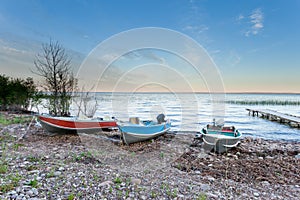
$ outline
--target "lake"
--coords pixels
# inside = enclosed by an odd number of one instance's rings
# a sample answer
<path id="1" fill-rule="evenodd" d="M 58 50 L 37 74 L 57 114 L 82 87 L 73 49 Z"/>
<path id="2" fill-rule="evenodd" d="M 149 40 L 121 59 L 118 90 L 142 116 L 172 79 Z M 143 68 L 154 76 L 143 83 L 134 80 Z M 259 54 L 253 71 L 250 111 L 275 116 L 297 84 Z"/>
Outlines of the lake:
<path id="1" fill-rule="evenodd" d="M 130 117 L 136 116 L 143 120 L 151 119 L 155 119 L 159 113 L 164 113 L 171 122 L 173 131 L 185 131 L 193 133 L 198 131 L 207 124 L 212 122 L 215 117 L 214 112 L 214 104 L 212 98 L 213 95 L 207 94 L 186 94 L 182 93 L 178 94 L 164 93 L 96 93 L 95 97 L 98 103 L 97 110 L 95 116 L 99 117 L 108 116 L 113 116 L 120 120 L 125 121 Z M 260 137 L 266 139 L 272 139 L 300 141 L 300 129 L 290 127 L 286 125 L 266 120 L 261 118 L 249 116 L 245 108 L 257 108 L 272 109 L 281 112 L 300 116 L 300 94 L 226 94 L 224 106 L 218 109 L 225 109 L 225 118 L 224 116 L 225 125 L 233 125 L 238 129 L 246 136 Z M 71 110 L 72 114 L 76 113 L 76 108 L 74 105 Z"/>

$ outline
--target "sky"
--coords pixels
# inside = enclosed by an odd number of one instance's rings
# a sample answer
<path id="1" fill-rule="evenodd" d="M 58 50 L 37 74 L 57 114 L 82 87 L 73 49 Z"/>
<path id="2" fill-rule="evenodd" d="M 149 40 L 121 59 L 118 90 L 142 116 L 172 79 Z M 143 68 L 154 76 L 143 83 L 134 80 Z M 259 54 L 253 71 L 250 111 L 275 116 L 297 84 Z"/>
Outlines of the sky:
<path id="1" fill-rule="evenodd" d="M 225 92 L 265 92 L 288 93 L 300 93 L 300 5 L 300 0 L 251 0 L 246 1 L 230 0 L 150 0 L 112 0 L 108 1 L 78 0 L 0 0 L 0 73 L 15 77 L 33 77 L 37 80 L 42 81 L 31 72 L 34 71 L 34 60 L 36 55 L 41 52 L 41 45 L 52 40 L 58 41 L 65 48 L 72 60 L 73 69 L 75 74 L 84 74 L 83 63 L 101 43 L 118 34 L 128 30 L 147 27 L 157 27 L 176 32 L 199 44 L 207 55 L 198 55 L 209 57 L 211 61 L 210 66 L 217 69 L 221 78 Z M 103 76 L 97 75 L 99 80 L 94 83 L 99 84 L 98 91 L 152 91 L 207 92 L 210 84 L 203 73 L 197 74 L 191 63 L 174 53 L 159 49 L 140 49 L 133 52 L 128 52 L 112 62 Z M 101 65 L 96 63 L 95 70 Z M 170 39 L 169 43 L 177 43 Z"/>

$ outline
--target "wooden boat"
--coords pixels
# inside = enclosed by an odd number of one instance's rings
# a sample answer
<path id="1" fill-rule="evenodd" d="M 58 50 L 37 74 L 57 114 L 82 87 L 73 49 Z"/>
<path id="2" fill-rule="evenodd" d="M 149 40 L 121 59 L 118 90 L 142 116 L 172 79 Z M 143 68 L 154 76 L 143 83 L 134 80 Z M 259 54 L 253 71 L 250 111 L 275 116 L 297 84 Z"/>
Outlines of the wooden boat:
<path id="1" fill-rule="evenodd" d="M 227 151 L 231 148 L 236 147 L 240 142 L 240 138 L 242 137 L 242 133 L 241 133 L 233 126 L 227 127 L 223 126 L 207 125 L 207 127 L 202 129 L 200 133 L 204 143 L 204 148 L 211 151 L 212 150 L 218 153 L 222 153 Z"/>
<path id="2" fill-rule="evenodd" d="M 128 123 L 118 123 L 118 126 L 121 132 L 124 143 L 129 144 L 133 143 L 147 140 L 158 137 L 159 136 L 165 133 L 171 128 L 171 124 L 169 122 L 165 122 L 159 123 L 151 121 L 144 121 L 140 122 L 138 118 L 134 118 L 134 120 L 131 118 Z"/>
<path id="3" fill-rule="evenodd" d="M 117 125 L 116 120 L 103 120 L 102 118 L 86 119 L 79 119 L 76 117 L 55 117 L 48 115 L 39 115 L 38 118 L 43 128 L 49 132 L 54 133 L 88 133 L 99 132 L 103 130 L 104 129 L 110 128 L 117 127 Z"/>

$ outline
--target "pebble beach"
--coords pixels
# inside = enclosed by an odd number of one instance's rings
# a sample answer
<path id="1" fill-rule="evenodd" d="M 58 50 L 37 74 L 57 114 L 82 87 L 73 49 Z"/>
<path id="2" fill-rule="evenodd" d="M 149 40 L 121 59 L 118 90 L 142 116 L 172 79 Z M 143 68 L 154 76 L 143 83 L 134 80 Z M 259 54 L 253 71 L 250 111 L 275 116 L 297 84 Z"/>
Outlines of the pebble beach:
<path id="1" fill-rule="evenodd" d="M 217 154 L 205 151 L 200 144 L 192 145 L 194 141 L 194 135 L 181 132 L 174 134 L 167 134 L 151 141 L 129 145 L 123 145 L 112 140 L 104 140 L 103 137 L 112 138 L 117 138 L 118 132 L 104 133 L 100 136 L 91 137 L 84 135 L 50 135 L 41 128 L 36 126 L 28 120 L 27 122 L 7 125 L 0 125 L 1 156 L 0 175 L 0 199 L 128 199 L 281 199 L 297 199 L 300 195 L 300 143 L 275 140 L 266 140 L 259 138 L 244 137 L 238 147 L 222 154 Z"/>

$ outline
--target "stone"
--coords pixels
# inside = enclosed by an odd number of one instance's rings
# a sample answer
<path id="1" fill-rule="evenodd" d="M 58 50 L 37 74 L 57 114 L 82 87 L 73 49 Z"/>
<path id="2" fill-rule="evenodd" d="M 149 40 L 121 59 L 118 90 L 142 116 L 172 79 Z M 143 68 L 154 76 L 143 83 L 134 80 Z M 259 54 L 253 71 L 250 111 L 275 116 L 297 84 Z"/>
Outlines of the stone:
<path id="1" fill-rule="evenodd" d="M 134 179 L 131 179 L 131 183 L 134 185 L 140 185 L 141 183 L 141 179 L 136 178 L 132 178 Z"/>
<path id="2" fill-rule="evenodd" d="M 270 185 L 271 184 L 267 181 L 263 181 L 262 184 L 266 186 Z"/>
<path id="3" fill-rule="evenodd" d="M 22 188 L 26 191 L 31 189 L 31 186 L 27 185 L 23 185 Z"/>
<path id="4" fill-rule="evenodd" d="M 254 192 L 253 194 L 255 197 L 259 197 L 260 196 L 258 192 Z"/>
<path id="5" fill-rule="evenodd" d="M 207 184 L 201 184 L 200 188 L 202 191 L 206 191 L 210 190 L 210 186 Z"/>
<path id="6" fill-rule="evenodd" d="M 135 194 L 131 192 L 130 194 L 129 192 L 129 197 L 134 198 L 135 196 Z"/>
<path id="7" fill-rule="evenodd" d="M 59 167 L 58 171 L 59 170 L 60 171 L 64 171 L 65 170 L 64 167 Z"/>
<path id="8" fill-rule="evenodd" d="M 39 193 L 37 189 L 36 188 L 32 188 L 32 193 L 33 191 L 34 196 L 37 196 Z"/>
<path id="9" fill-rule="evenodd" d="M 56 176 L 56 177 L 61 175 L 61 172 L 59 171 L 55 171 L 53 175 Z"/>
<path id="10" fill-rule="evenodd" d="M 112 185 L 114 183 L 111 181 L 105 181 L 103 182 L 98 185 L 99 187 L 108 186 Z"/>
<path id="11" fill-rule="evenodd" d="M 300 153 L 298 153 L 295 157 L 296 159 L 300 159 Z"/>
<path id="12" fill-rule="evenodd" d="M 25 193 L 29 196 L 32 197 L 34 194 L 32 190 L 29 190 Z"/>
<path id="13" fill-rule="evenodd" d="M 213 177 L 209 176 L 206 178 L 210 181 L 214 181 L 216 179 Z"/>

